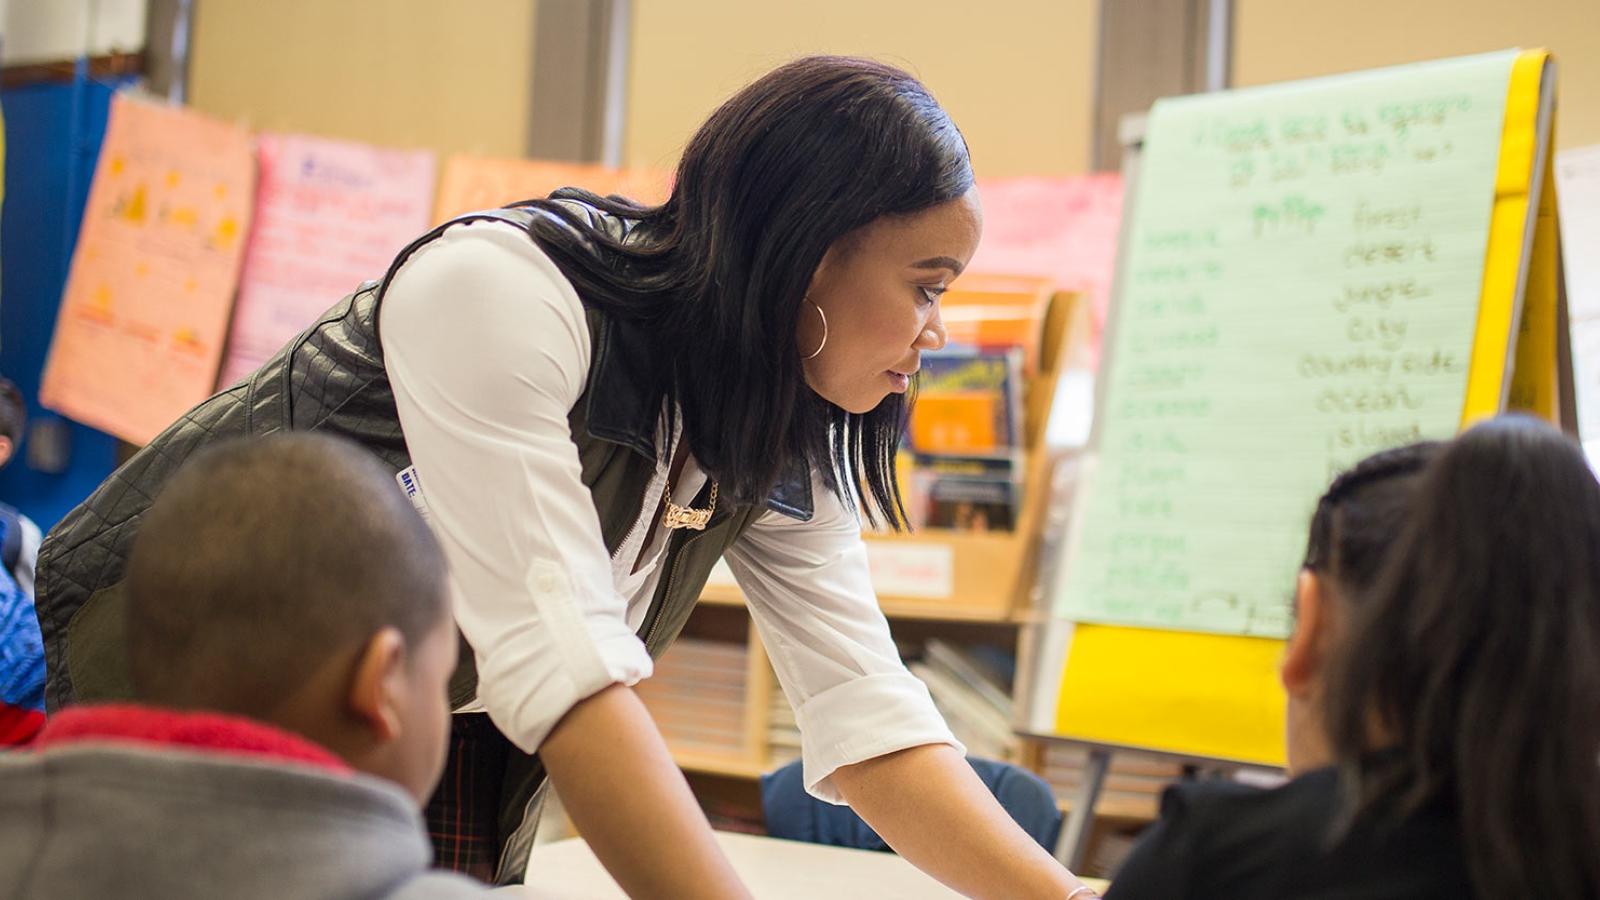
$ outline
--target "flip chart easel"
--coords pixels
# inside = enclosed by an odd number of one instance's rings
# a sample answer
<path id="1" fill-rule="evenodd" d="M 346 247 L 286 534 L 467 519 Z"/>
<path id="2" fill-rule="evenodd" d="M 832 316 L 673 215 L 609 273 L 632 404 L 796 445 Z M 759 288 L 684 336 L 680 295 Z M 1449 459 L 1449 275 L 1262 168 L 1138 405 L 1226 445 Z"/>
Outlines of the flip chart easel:
<path id="1" fill-rule="evenodd" d="M 1503 410 L 1524 410 L 1575 428 L 1551 164 L 1556 67 L 1546 51 L 1510 52 L 1159 102 L 1125 158 L 1128 198 L 1095 417 L 1064 550 L 1041 580 L 1052 613 L 1028 635 L 1020 705 L 1023 733 L 1089 747 L 1089 767 L 1057 852 L 1068 865 L 1080 864 L 1100 784 L 1113 751 L 1130 748 L 1191 762 L 1283 766 L 1284 701 L 1276 671 L 1290 623 L 1289 600 L 1311 506 L 1332 473 L 1385 446 L 1444 436 Z M 1226 503 L 1226 493 L 1266 500 Z"/>

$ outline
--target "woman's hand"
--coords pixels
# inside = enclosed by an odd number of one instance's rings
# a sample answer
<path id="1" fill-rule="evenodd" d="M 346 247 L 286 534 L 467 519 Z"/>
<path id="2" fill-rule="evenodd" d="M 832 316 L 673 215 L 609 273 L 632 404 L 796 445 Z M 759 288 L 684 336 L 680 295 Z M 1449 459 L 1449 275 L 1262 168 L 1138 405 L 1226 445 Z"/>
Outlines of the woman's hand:
<path id="1" fill-rule="evenodd" d="M 894 850 L 925 872 L 955 890 L 969 897 L 1081 899 L 1095 895 L 1014 822 L 956 749 L 946 744 L 917 746 L 842 768 L 833 773 L 834 782 L 848 803 Z"/>

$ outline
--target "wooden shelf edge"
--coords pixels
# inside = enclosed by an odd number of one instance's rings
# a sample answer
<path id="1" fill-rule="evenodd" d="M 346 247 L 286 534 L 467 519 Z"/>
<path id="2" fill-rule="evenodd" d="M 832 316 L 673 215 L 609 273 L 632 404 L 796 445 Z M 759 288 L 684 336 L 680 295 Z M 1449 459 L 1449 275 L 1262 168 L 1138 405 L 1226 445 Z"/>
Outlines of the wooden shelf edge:
<path id="1" fill-rule="evenodd" d="M 863 531 L 862 540 L 872 543 L 911 545 L 938 545 L 968 547 L 1004 547 L 1013 546 L 1028 537 L 1015 531 L 978 531 L 940 527 L 926 526 L 913 532 Z"/>
<path id="2" fill-rule="evenodd" d="M 954 605 L 920 604 L 892 598 L 880 598 L 880 607 L 888 618 L 895 619 L 954 622 L 974 622 L 1004 624 L 1020 624 L 1033 621 L 1035 617 L 1029 613 L 983 607 L 963 607 Z M 744 597 L 737 587 L 728 585 L 708 584 L 703 591 L 699 603 L 712 606 L 735 607 L 745 605 Z"/>
<path id="3" fill-rule="evenodd" d="M 744 606 L 745 602 L 741 591 L 736 587 L 713 584 L 707 584 L 703 590 L 698 602 L 703 605 L 724 606 Z"/>
<path id="4" fill-rule="evenodd" d="M 1095 819 L 1132 824 L 1147 824 L 1155 821 L 1159 814 L 1158 801 L 1153 801 L 1149 804 L 1137 804 L 1120 801 L 1110 801 L 1102 800 L 1095 805 Z M 1072 803 L 1070 799 L 1058 797 L 1056 806 L 1064 815 L 1070 814 Z"/>
<path id="5" fill-rule="evenodd" d="M 689 750 L 673 748 L 671 752 L 675 763 L 682 769 L 689 772 L 754 780 L 767 772 L 769 767 L 765 760 L 734 753 L 723 754 L 706 751 Z"/>

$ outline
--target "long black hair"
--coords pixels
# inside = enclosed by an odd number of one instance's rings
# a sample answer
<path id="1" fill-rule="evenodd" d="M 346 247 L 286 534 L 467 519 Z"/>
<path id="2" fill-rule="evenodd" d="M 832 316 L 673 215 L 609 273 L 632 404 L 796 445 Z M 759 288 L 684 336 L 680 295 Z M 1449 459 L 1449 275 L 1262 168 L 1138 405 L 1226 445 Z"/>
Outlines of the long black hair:
<path id="1" fill-rule="evenodd" d="M 1407 816 L 1431 804 L 1449 804 L 1458 816 L 1468 866 L 1478 895 L 1575 900 L 1600 896 L 1600 487 L 1576 444 L 1537 420 L 1508 416 L 1476 426 L 1435 453 L 1405 494 L 1406 514 L 1384 517 L 1396 539 L 1389 550 L 1361 565 L 1364 573 L 1377 575 L 1350 593 L 1348 626 L 1329 659 L 1324 710 L 1329 740 L 1350 792 L 1349 818 Z M 1380 742 L 1394 751 L 1373 763 Z"/>
<path id="2" fill-rule="evenodd" d="M 904 397 L 893 394 L 868 414 L 851 414 L 823 400 L 807 387 L 795 338 L 802 302 L 825 251 L 875 219 L 915 213 L 965 195 L 974 182 L 965 141 L 946 113 L 917 79 L 894 67 L 864 59 L 816 56 L 783 65 L 732 96 L 700 127 L 683 152 L 670 198 L 655 208 L 570 188 L 525 204 L 553 213 L 534 224 L 534 237 L 585 299 L 611 315 L 643 322 L 656 342 L 659 382 L 681 410 L 685 438 L 697 461 L 719 480 L 721 491 L 744 503 L 762 502 L 774 485 L 802 463 L 840 491 L 869 500 L 868 519 L 898 526 L 904 519 L 893 463 L 907 411 Z M 560 199 L 574 199 L 636 223 L 625 239 L 598 228 Z"/>

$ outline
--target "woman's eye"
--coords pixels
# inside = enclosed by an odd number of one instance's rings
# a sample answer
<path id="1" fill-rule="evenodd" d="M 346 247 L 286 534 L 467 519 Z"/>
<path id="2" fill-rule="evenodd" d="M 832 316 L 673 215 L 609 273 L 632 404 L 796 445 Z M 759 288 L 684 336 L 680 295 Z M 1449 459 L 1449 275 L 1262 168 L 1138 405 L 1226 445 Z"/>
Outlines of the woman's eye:
<path id="1" fill-rule="evenodd" d="M 945 287 L 940 286 L 938 287 L 919 287 L 919 291 L 926 303 L 930 305 L 936 302 L 947 290 Z"/>

